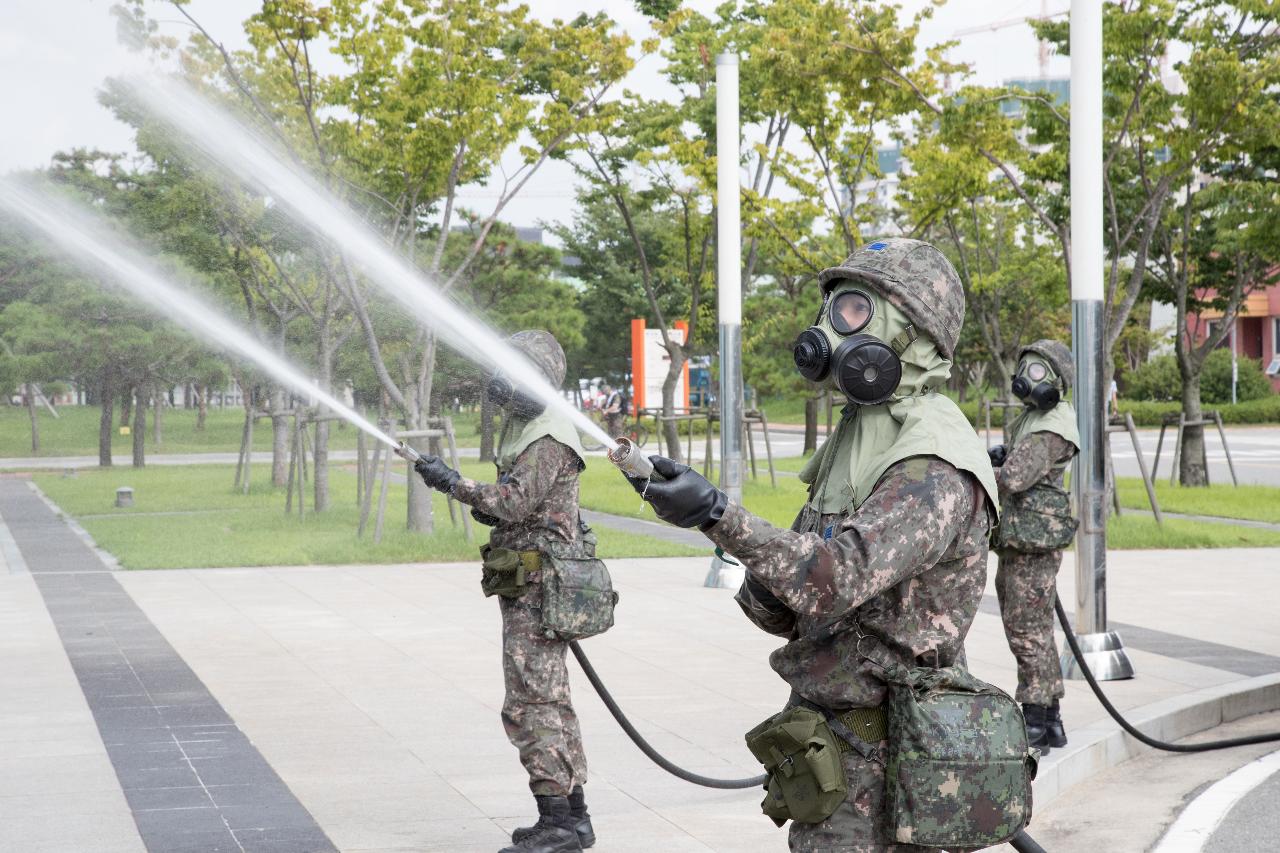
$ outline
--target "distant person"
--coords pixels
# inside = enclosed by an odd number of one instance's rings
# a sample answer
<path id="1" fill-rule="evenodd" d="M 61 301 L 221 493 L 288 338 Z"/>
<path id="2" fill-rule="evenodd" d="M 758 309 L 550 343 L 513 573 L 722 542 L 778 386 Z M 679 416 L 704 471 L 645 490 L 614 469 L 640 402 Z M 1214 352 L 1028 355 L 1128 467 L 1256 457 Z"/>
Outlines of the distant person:
<path id="1" fill-rule="evenodd" d="M 1108 396 L 1108 419 L 1119 417 L 1118 404 L 1118 386 L 1114 377 L 1111 381 Z"/>
<path id="2" fill-rule="evenodd" d="M 505 414 L 497 451 L 498 482 L 487 485 L 462 476 L 434 455 L 423 455 L 414 465 L 426 484 L 473 508 L 473 517 L 492 528 L 483 556 L 482 588 L 487 596 L 498 596 L 502 618 L 502 654 L 505 694 L 501 717 L 508 739 L 518 749 L 538 811 L 537 823 L 513 831 L 512 844 L 500 853 L 578 853 L 596 842 L 582 787 L 588 776 L 578 719 L 572 703 L 566 660 L 568 641 L 597 633 L 612 624 L 613 595 L 604 564 L 594 559 L 596 538 L 579 516 L 579 478 L 586 459 L 575 425 L 497 373 L 490 382 L 487 396 Z M 512 336 L 509 343 L 538 367 L 547 381 L 557 389 L 563 382 L 566 366 L 564 350 L 549 332 L 528 329 Z M 604 592 L 593 597 L 582 594 L 584 586 Z"/>
<path id="3" fill-rule="evenodd" d="M 1068 544 L 1076 528 L 1068 496 L 1063 487 L 1065 471 L 1080 448 L 1074 408 L 1064 398 L 1073 385 L 1074 375 L 1070 349 L 1058 341 L 1042 340 L 1023 348 L 1011 390 L 1025 406 L 1006 428 L 1006 444 L 988 449 L 996 470 L 1002 513 L 997 544 L 999 560 L 995 583 L 1008 645 L 1016 659 L 1018 677 L 1015 698 L 1023 704 L 1029 744 L 1047 754 L 1051 748 L 1068 744 L 1058 702 L 1065 692 L 1053 634 L 1056 575 L 1062 562 L 1062 550 Z"/>
<path id="4" fill-rule="evenodd" d="M 621 393 L 610 385 L 606 383 L 603 388 L 604 394 L 604 400 L 602 407 L 605 429 L 609 436 L 616 437 L 622 435 L 623 423 L 623 399 Z"/>

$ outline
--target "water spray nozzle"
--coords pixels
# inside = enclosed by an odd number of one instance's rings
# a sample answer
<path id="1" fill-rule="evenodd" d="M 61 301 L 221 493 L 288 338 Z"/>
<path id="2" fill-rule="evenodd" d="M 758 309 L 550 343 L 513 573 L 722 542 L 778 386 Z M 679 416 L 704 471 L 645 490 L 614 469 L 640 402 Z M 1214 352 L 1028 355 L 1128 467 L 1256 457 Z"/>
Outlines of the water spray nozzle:
<path id="1" fill-rule="evenodd" d="M 417 451 L 402 440 L 393 448 L 394 452 L 399 456 L 412 464 L 420 460 L 422 456 Z"/>
<path id="2" fill-rule="evenodd" d="M 617 448 L 609 452 L 608 457 L 625 475 L 638 479 L 649 479 L 653 477 L 653 465 L 649 460 L 628 438 L 620 437 L 616 439 Z"/>

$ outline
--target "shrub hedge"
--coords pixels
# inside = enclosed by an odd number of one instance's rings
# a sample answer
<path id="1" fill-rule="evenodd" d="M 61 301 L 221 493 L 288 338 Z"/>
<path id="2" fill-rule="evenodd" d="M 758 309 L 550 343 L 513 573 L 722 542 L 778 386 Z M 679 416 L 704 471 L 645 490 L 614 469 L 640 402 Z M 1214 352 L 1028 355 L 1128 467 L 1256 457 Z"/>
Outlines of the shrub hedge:
<path id="1" fill-rule="evenodd" d="M 1269 424 L 1280 423 L 1280 395 L 1273 394 L 1268 397 L 1235 404 L 1204 404 L 1204 411 L 1220 411 L 1224 424 Z M 1127 400 L 1122 399 L 1119 404 L 1120 412 L 1132 414 L 1136 425 L 1140 427 L 1157 427 L 1161 425 L 1163 415 L 1168 414 L 1178 415 L 1180 404 L 1175 402 L 1154 402 Z M 959 405 L 961 410 L 977 428 L 985 428 L 985 418 L 977 401 L 970 401 Z M 992 408 L 992 427 L 1002 426 L 1004 422 L 1004 409 Z"/>

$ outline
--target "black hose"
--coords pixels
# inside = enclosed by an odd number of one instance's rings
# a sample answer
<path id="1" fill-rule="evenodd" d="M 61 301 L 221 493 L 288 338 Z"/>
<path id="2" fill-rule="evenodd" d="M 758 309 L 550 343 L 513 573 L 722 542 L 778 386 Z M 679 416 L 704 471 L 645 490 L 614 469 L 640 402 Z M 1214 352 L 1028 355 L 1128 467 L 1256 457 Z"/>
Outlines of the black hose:
<path id="1" fill-rule="evenodd" d="M 1019 853 L 1046 853 L 1045 849 L 1023 830 L 1007 842 Z"/>
<path id="2" fill-rule="evenodd" d="M 1161 741 L 1146 735 L 1127 721 L 1114 706 L 1103 692 L 1087 664 L 1074 632 L 1068 623 L 1066 614 L 1060 599 L 1055 595 L 1055 610 L 1069 646 L 1087 682 L 1106 711 L 1126 732 L 1141 742 L 1155 749 L 1181 753 L 1191 753 L 1280 741 L 1280 732 L 1255 735 L 1237 738 L 1191 744 L 1177 744 Z"/>
<path id="3" fill-rule="evenodd" d="M 663 769 L 679 778 L 697 785 L 718 789 L 743 789 L 763 786 L 767 779 L 767 775 L 737 779 L 720 779 L 703 776 L 684 769 L 665 758 L 639 733 L 620 708 L 607 689 L 577 642 L 572 640 L 568 645 L 588 679 L 612 715 L 628 736 L 642 752 Z"/>

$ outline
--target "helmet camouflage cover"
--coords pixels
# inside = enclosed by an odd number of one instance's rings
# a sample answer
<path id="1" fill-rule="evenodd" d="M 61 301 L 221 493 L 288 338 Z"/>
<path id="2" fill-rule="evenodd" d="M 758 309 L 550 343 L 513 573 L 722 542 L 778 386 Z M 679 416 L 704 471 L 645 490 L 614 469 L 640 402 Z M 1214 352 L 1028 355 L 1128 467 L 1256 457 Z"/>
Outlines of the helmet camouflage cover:
<path id="1" fill-rule="evenodd" d="M 1065 386 L 1064 391 L 1073 388 L 1075 377 L 1073 359 L 1071 350 L 1061 342 L 1049 339 L 1042 339 L 1023 347 L 1018 354 L 1019 362 L 1028 353 L 1034 353 L 1046 359 L 1055 372 L 1062 380 Z"/>
<path id="2" fill-rule="evenodd" d="M 818 277 L 825 296 L 842 280 L 865 281 L 906 315 L 916 327 L 932 339 L 944 357 L 953 359 L 964 318 L 965 302 L 962 284 L 952 264 L 938 249 L 923 241 L 904 238 L 887 238 L 864 245 L 839 265 L 823 270 Z"/>
<path id="3" fill-rule="evenodd" d="M 528 358 L 543 374 L 554 387 L 559 388 L 563 383 L 566 371 L 566 357 L 561 346 L 551 333 L 540 329 L 518 331 L 507 340 L 518 351 Z"/>

